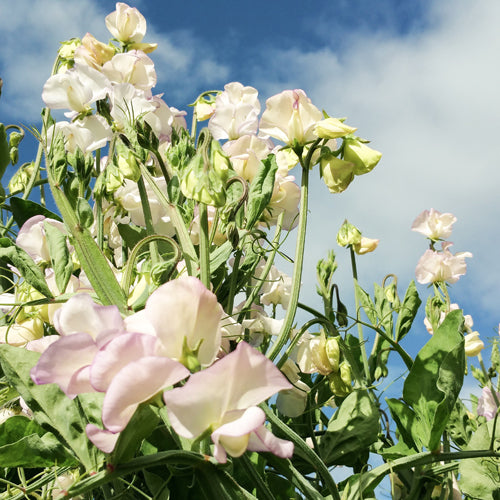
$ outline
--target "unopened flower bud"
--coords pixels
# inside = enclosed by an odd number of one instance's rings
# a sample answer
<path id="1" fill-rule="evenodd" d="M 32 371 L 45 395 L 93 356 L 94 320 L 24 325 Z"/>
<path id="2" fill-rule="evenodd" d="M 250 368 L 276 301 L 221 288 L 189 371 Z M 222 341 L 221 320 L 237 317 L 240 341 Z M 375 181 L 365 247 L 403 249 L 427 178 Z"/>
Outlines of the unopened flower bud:
<path id="1" fill-rule="evenodd" d="M 117 159 L 118 167 L 124 178 L 137 182 L 140 177 L 140 170 L 137 164 L 136 158 L 132 152 L 128 150 L 127 154 L 120 154 Z"/>
<path id="2" fill-rule="evenodd" d="M 361 175 L 369 172 L 378 164 L 383 154 L 367 146 L 366 144 L 355 138 L 350 138 L 345 140 L 344 155 L 344 160 L 351 162 L 355 165 L 354 170 L 354 175 Z"/>
<path id="3" fill-rule="evenodd" d="M 337 234 L 337 242 L 339 246 L 346 247 L 350 245 L 354 246 L 361 243 L 362 236 L 360 231 L 356 227 L 345 220 L 338 233 Z"/>
<path id="4" fill-rule="evenodd" d="M 345 124 L 340 120 L 336 118 L 329 117 L 329 118 L 319 121 L 316 125 L 314 129 L 315 134 L 320 138 L 327 139 L 331 139 L 343 137 L 356 131 L 358 128 L 351 127 Z"/>
<path id="5" fill-rule="evenodd" d="M 480 340 L 478 331 L 475 331 L 471 333 L 464 336 L 465 341 L 465 352 L 466 356 L 471 357 L 477 356 L 481 351 L 484 347 L 484 343 Z"/>
<path id="6" fill-rule="evenodd" d="M 326 340 L 325 349 L 329 363 L 333 372 L 338 372 L 340 363 L 340 347 L 338 341 L 335 337 L 331 337 Z"/>
<path id="7" fill-rule="evenodd" d="M 78 38 L 70 38 L 72 39 L 62 42 L 61 41 L 61 46 L 58 52 L 60 58 L 64 60 L 73 60 L 75 51 L 76 48 L 81 45 L 81 40 Z"/>
<path id="8" fill-rule="evenodd" d="M 354 163 L 340 159 L 331 154 L 326 154 L 321 157 L 320 162 L 320 167 L 321 175 L 326 185 L 331 193 L 339 193 L 344 191 L 354 179 L 354 170 L 355 166 Z"/>
<path id="9" fill-rule="evenodd" d="M 378 239 L 374 239 L 368 238 L 362 236 L 359 243 L 353 245 L 354 251 L 359 255 L 361 255 L 372 252 L 377 248 L 379 241 Z"/>
<path id="10" fill-rule="evenodd" d="M 349 389 L 349 393 L 350 392 L 352 380 L 351 369 L 349 364 L 347 361 L 343 361 L 340 365 L 340 375 L 341 379 L 344 383 Z"/>

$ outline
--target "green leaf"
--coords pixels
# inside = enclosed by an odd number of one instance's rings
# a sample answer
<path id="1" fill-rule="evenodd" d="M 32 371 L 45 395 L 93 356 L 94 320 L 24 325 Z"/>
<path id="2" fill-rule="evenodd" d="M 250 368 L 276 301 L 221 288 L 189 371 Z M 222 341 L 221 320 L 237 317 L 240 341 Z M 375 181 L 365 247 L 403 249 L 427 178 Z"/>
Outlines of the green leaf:
<path id="1" fill-rule="evenodd" d="M 321 439 L 319 447 L 320 455 L 327 466 L 335 465 L 353 465 L 358 463 L 359 458 L 362 453 L 368 452 L 369 446 L 377 440 L 380 427 L 378 410 L 371 400 L 366 390 L 356 390 L 347 396 L 333 416 L 328 425 L 327 431 Z"/>
<path id="2" fill-rule="evenodd" d="M 54 465 L 77 465 L 75 458 L 69 455 L 57 438 L 51 433 L 47 432 L 34 421 L 22 416 L 15 416 L 7 419 L 0 427 L 0 450 L 1 462 L 3 467 L 23 467 L 27 468 L 44 467 L 50 467 Z"/>
<path id="3" fill-rule="evenodd" d="M 464 339 L 462 331 L 463 327 L 463 315 L 461 310 L 449 312 L 444 321 L 418 354 L 405 382 L 403 390 L 403 397 L 406 403 L 412 406 L 419 424 L 419 434 L 428 450 L 433 451 L 439 447 L 440 438 L 446 426 L 462 386 L 465 368 Z"/>
<path id="4" fill-rule="evenodd" d="M 358 298 L 360 304 L 363 308 L 367 317 L 374 326 L 378 325 L 376 310 L 375 306 L 368 293 L 362 289 L 360 285 L 356 281 L 355 286 L 355 292 Z"/>
<path id="5" fill-rule="evenodd" d="M 49 210 L 36 202 L 16 197 L 12 197 L 10 200 L 11 211 L 15 221 L 19 228 L 30 218 L 37 215 L 41 215 L 62 222 L 60 216 Z"/>
<path id="6" fill-rule="evenodd" d="M 400 438 L 399 444 L 404 444 L 407 449 L 412 449 L 417 451 L 421 451 L 423 446 L 419 432 L 419 427 L 417 422 L 415 413 L 412 409 L 399 399 L 385 399 L 388 405 L 392 416 L 397 426 L 399 432 Z M 402 449 L 401 445 L 399 449 Z"/>
<path id="7" fill-rule="evenodd" d="M 460 488 L 463 493 L 475 499 L 488 500 L 496 500 L 500 491 L 500 459 L 491 457 L 483 457 L 460 461 L 458 471 L 460 476 L 459 483 Z M 470 440 L 467 450 L 485 450 L 489 448 L 492 434 L 494 430 L 494 421 L 492 420 L 479 426 L 479 427 Z M 498 438 L 495 439 L 497 447 L 500 443 Z"/>
<path id="8" fill-rule="evenodd" d="M 0 348 L 0 363 L 5 374 L 10 382 L 14 386 L 33 413 L 36 421 L 46 430 L 53 433 L 62 444 L 72 450 L 87 470 L 96 470 L 97 464 L 101 461 L 103 456 L 90 442 L 86 437 L 85 430 L 86 425 L 89 421 L 78 399 L 70 400 L 55 384 L 37 385 L 31 380 L 30 372 L 41 354 L 4 344 Z"/>
<path id="9" fill-rule="evenodd" d="M 65 293 L 67 285 L 70 279 L 73 269 L 73 264 L 71 260 L 67 244 L 67 235 L 62 233 L 60 229 L 54 226 L 50 222 L 44 221 L 44 227 L 52 263 L 55 275 L 56 284 L 61 294 Z"/>
<path id="10" fill-rule="evenodd" d="M 0 259 L 3 259 L 9 262 L 18 269 L 22 277 L 32 286 L 46 297 L 52 298 L 52 294 L 46 283 L 44 275 L 40 268 L 35 263 L 31 257 L 23 250 L 15 245 L 9 238 L 0 238 Z"/>
<path id="11" fill-rule="evenodd" d="M 384 288 L 377 284 L 375 284 L 375 305 L 376 313 L 380 321 L 380 325 L 387 335 L 392 338 L 393 334 L 393 309 L 391 304 L 387 298 L 385 292 Z M 389 347 L 389 344 L 386 345 Z M 387 353 L 388 356 L 388 350 Z"/>
<path id="12" fill-rule="evenodd" d="M 397 343 L 410 331 L 411 327 L 422 301 L 419 297 L 416 287 L 415 282 L 412 280 L 405 294 L 398 316 L 395 329 L 395 339 Z"/>
<path id="13" fill-rule="evenodd" d="M 143 440 L 150 435 L 157 425 L 160 419 L 158 410 L 146 404 L 142 404 L 136 411 L 124 431 L 121 432 L 113 453 L 111 461 L 114 465 L 126 462 L 131 459 L 139 448 Z"/>
<path id="14" fill-rule="evenodd" d="M 81 197 L 78 197 L 76 207 L 76 215 L 80 226 L 86 229 L 90 228 L 93 224 L 94 218 L 93 212 L 87 200 Z"/>
<path id="15" fill-rule="evenodd" d="M 265 209 L 268 205 L 271 199 L 275 181 L 275 177 L 278 167 L 276 160 L 275 155 L 269 155 L 265 160 L 261 161 L 259 169 L 250 186 L 247 208 L 247 212 L 246 216 L 247 222 L 246 229 L 251 229 L 259 219 Z"/>

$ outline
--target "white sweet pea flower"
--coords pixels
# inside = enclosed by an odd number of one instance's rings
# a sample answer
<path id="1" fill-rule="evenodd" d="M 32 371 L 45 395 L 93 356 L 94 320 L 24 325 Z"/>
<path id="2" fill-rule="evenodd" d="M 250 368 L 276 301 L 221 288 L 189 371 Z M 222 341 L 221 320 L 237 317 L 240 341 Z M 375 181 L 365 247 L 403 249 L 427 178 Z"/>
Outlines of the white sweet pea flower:
<path id="1" fill-rule="evenodd" d="M 132 222 L 139 226 L 145 226 L 146 224 L 142 207 L 141 199 L 137 183 L 127 179 L 125 179 L 123 186 L 116 190 L 114 194 L 115 199 L 128 213 Z M 170 219 L 170 215 L 167 210 L 160 202 L 149 184 L 146 184 L 146 190 L 150 207 L 152 225 L 157 233 L 168 236 L 173 236 L 175 232 Z M 166 190 L 166 182 L 164 178 L 160 176 L 154 180 L 162 190 Z"/>
<path id="2" fill-rule="evenodd" d="M 431 240 L 435 241 L 448 238 L 452 232 L 452 227 L 457 219 L 452 213 L 442 213 L 432 208 L 430 210 L 426 210 L 419 214 L 412 224 L 411 229 L 424 235 Z"/>
<path id="3" fill-rule="evenodd" d="M 471 357 L 477 356 L 481 351 L 484 347 L 484 343 L 479 337 L 479 332 L 475 331 L 465 335 L 465 352 L 466 356 Z"/>
<path id="4" fill-rule="evenodd" d="M 123 130 L 127 124 L 133 124 L 140 116 L 144 116 L 149 113 L 154 113 L 158 107 L 153 101 L 150 95 L 143 91 L 136 88 L 131 83 L 122 83 L 113 86 L 112 92 L 110 96 L 111 106 L 111 115 L 118 129 Z"/>
<path id="5" fill-rule="evenodd" d="M 304 145 L 317 139 L 315 132 L 315 127 L 318 121 L 322 120 L 323 116 L 321 112 L 312 103 L 303 90 L 299 89 L 287 90 L 269 98 L 266 102 L 266 109 L 262 116 L 259 127 L 260 133 L 267 134 L 289 145 L 293 145 L 295 141 L 300 145 Z"/>
<path id="6" fill-rule="evenodd" d="M 92 67 L 85 65 L 75 65 L 74 69 L 69 70 L 64 73 L 51 76 L 44 85 L 42 93 L 42 99 L 49 109 L 69 109 L 77 113 L 87 113 L 90 109 L 90 104 L 98 100 L 105 98 L 111 88 L 111 84 L 107 77 Z"/>
<path id="7" fill-rule="evenodd" d="M 215 112 L 210 119 L 208 126 L 209 130 L 216 140 L 225 139 L 233 140 L 247 134 L 256 134 L 258 126 L 258 115 L 260 112 L 260 104 L 258 100 L 258 92 L 255 88 L 248 86 L 244 86 L 238 82 L 233 82 L 225 85 L 224 92 L 218 95 L 215 101 Z"/>
<path id="8" fill-rule="evenodd" d="M 73 154 L 78 148 L 85 153 L 91 152 L 104 147 L 111 138 L 113 134 L 112 129 L 104 118 L 99 115 L 92 115 L 86 116 L 73 122 L 61 121 L 57 122 L 48 129 L 47 134 L 47 141 L 50 149 L 51 140 L 54 134 L 62 133 L 65 140 L 65 150 Z"/>
<path id="9" fill-rule="evenodd" d="M 293 418 L 300 416 L 305 410 L 307 403 L 307 396 L 310 389 L 307 384 L 306 384 L 300 380 L 299 369 L 293 360 L 288 358 L 283 366 L 281 370 L 286 376 L 288 380 L 293 386 L 293 388 L 288 390 L 283 390 L 278 393 L 276 404 L 279 411 L 286 416 Z"/>
<path id="10" fill-rule="evenodd" d="M 458 281 L 459 277 L 465 274 L 466 270 L 465 258 L 472 257 L 471 252 L 460 252 L 454 255 L 447 249 L 451 246 L 451 242 L 442 242 L 442 251 L 438 252 L 428 249 L 420 259 L 417 264 L 416 271 L 416 277 L 418 282 L 422 284 L 432 283 L 440 281 L 445 281 L 452 284 Z"/>
<path id="11" fill-rule="evenodd" d="M 270 141 L 259 137 L 255 135 L 246 134 L 233 141 L 228 141 L 223 146 L 224 153 L 230 158 L 233 168 L 241 178 L 251 182 L 259 170 L 261 161 L 268 157 L 272 150 L 273 145 Z"/>
<path id="12" fill-rule="evenodd" d="M 153 62 L 144 52 L 136 50 L 132 50 L 126 53 L 118 53 L 110 60 L 103 65 L 102 70 L 109 80 L 115 83 L 129 83 L 142 90 L 149 90 L 156 85 L 157 77 Z"/>
<path id="13" fill-rule="evenodd" d="M 260 300 L 262 304 L 267 305 L 275 304 L 276 305 L 281 304 L 284 309 L 287 309 L 289 303 L 292 285 L 292 281 L 291 277 L 281 272 L 273 265 L 270 270 L 261 288 L 261 293 Z M 256 276 L 260 275 L 266 264 L 263 260 L 256 269 Z M 253 285 L 257 284 L 259 280 L 253 279 Z"/>
<path id="14" fill-rule="evenodd" d="M 116 5 L 116 10 L 105 17 L 105 23 L 107 28 L 113 36 L 118 40 L 125 43 L 134 42 L 138 43 L 144 38 L 146 31 L 146 21 L 143 15 L 135 7 L 131 7 L 124 3 L 118 2 Z"/>

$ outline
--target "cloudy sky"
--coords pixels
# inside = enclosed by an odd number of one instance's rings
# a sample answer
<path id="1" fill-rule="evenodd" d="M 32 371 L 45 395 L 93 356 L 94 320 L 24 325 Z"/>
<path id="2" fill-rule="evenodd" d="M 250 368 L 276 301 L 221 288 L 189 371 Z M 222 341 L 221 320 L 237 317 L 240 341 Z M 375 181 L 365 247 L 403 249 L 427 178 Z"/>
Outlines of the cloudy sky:
<path id="1" fill-rule="evenodd" d="M 163 92 L 167 104 L 183 109 L 204 89 L 221 89 L 225 83 L 236 80 L 258 88 L 262 100 L 284 89 L 303 88 L 316 106 L 358 128 L 359 135 L 372 141 L 371 146 L 385 154 L 374 172 L 357 179 L 344 194 L 330 195 L 319 179 L 318 172 L 313 172 L 310 231 L 304 279 L 304 293 L 314 302 L 315 262 L 334 247 L 341 265 L 337 278 L 346 301 L 350 303 L 349 262 L 344 250 L 335 247 L 335 235 L 345 217 L 360 228 L 366 236 L 380 238 L 380 245 L 375 253 L 359 258 L 360 283 L 369 290 L 388 273 L 398 274 L 403 289 L 413 277 L 415 265 L 427 245 L 423 237 L 409 230 L 414 217 L 426 208 L 455 213 L 458 219 L 452 238 L 454 251 L 471 251 L 475 256 L 468 260 L 468 273 L 451 289 L 451 297 L 474 317 L 475 325 L 484 338 L 492 335 L 500 320 L 499 203 L 500 170 L 497 150 L 500 115 L 500 69 L 496 61 L 500 50 L 500 3 L 496 0 L 480 0 L 472 4 L 463 0 L 424 0 L 403 2 L 396 0 L 263 1 L 243 2 L 216 0 L 206 5 L 192 0 L 180 2 L 149 2 L 145 0 L 128 2 L 141 10 L 148 22 L 146 41 L 160 44 L 153 56 L 159 78 L 156 92 Z M 113 1 L 81 0 L 18 0 L 0 3 L 0 76 L 5 80 L 0 105 L 0 120 L 7 123 L 36 124 L 42 104 L 40 92 L 49 74 L 60 41 L 89 32 L 105 42 L 110 36 L 104 25 L 104 16 L 115 9 Z M 415 331 L 415 345 L 422 345 L 428 338 L 425 330 Z M 426 286 L 418 286 L 424 300 L 427 295 Z"/>

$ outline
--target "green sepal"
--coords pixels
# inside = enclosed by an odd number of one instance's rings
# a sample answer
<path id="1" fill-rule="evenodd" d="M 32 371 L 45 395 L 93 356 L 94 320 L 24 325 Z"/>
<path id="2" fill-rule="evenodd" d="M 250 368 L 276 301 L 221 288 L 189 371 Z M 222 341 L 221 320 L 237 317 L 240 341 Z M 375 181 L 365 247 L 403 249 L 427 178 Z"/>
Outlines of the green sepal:
<path id="1" fill-rule="evenodd" d="M 278 167 L 275 155 L 271 154 L 261 162 L 257 173 L 251 183 L 248 198 L 246 219 L 247 219 L 246 227 L 249 231 L 255 225 L 270 202 L 274 188 L 276 174 Z"/>

